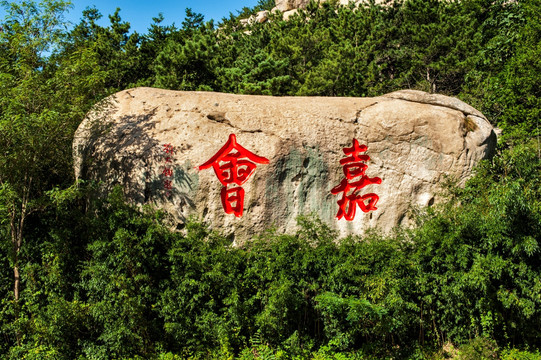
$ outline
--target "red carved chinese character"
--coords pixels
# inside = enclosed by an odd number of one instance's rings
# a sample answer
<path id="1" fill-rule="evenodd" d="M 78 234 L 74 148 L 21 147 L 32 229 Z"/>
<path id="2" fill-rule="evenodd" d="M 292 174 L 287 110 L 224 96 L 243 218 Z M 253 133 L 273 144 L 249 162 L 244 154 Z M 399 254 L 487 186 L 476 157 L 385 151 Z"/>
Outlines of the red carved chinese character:
<path id="1" fill-rule="evenodd" d="M 373 193 L 359 196 L 358 191 L 368 184 L 381 184 L 381 178 L 369 178 L 364 176 L 360 181 L 350 183 L 345 179 L 342 180 L 341 184 L 331 190 L 331 193 L 336 195 L 343 192 L 342 198 L 338 201 L 339 209 L 336 217 L 340 220 L 343 216 L 347 221 L 351 221 L 354 219 L 356 211 L 356 204 L 360 207 L 363 212 L 367 212 L 378 209 L 375 206 L 380 197 Z M 363 201 L 369 200 L 367 204 Z"/>
<path id="2" fill-rule="evenodd" d="M 370 157 L 366 155 L 359 155 L 360 152 L 364 152 L 368 149 L 366 145 L 359 145 L 358 141 L 355 139 L 353 139 L 353 146 L 349 148 L 344 148 L 343 151 L 345 155 L 351 155 L 351 156 L 340 160 L 340 164 L 344 164 L 356 161 L 369 161 Z"/>
<path id="3" fill-rule="evenodd" d="M 227 142 L 210 160 L 199 166 L 199 170 L 204 170 L 212 166 L 217 177 L 224 186 L 235 183 L 240 186 L 245 183 L 255 170 L 257 164 L 268 164 L 269 160 L 263 157 L 258 156 L 249 151 L 237 143 L 235 134 L 231 134 Z M 250 160 L 242 160 L 242 158 L 247 158 Z"/>
<path id="4" fill-rule="evenodd" d="M 166 177 L 171 177 L 173 174 L 173 172 L 171 168 L 165 167 L 163 171 L 162 170 L 162 174 Z"/>
<path id="5" fill-rule="evenodd" d="M 167 144 L 163 144 L 163 149 L 166 154 L 165 161 L 166 165 L 163 171 L 162 170 L 162 175 L 164 175 L 164 177 L 170 177 L 173 175 L 173 171 L 169 166 L 168 168 L 167 164 L 172 162 L 171 159 L 172 159 L 170 155 L 174 153 L 174 146 L 169 143 Z M 164 180 L 164 188 L 167 190 L 171 190 L 172 188 L 172 181 L 168 179 Z M 166 191 L 165 194 L 168 197 L 172 196 L 170 191 Z"/>
<path id="6" fill-rule="evenodd" d="M 258 164 L 268 164 L 270 160 L 259 156 L 249 151 L 237 143 L 235 134 L 230 134 L 228 141 L 213 157 L 203 164 L 199 166 L 199 170 L 203 170 L 212 167 L 217 177 L 224 187 L 221 192 L 221 198 L 224 209 L 228 214 L 231 213 L 238 217 L 242 216 L 244 196 L 244 191 L 240 186 L 244 184 L 251 176 L 254 172 Z M 234 184 L 238 185 L 238 187 L 227 189 L 228 185 Z"/>
<path id="7" fill-rule="evenodd" d="M 164 146 L 164 151 L 169 154 L 173 154 L 174 150 L 174 147 L 169 143 L 167 144 L 162 145 Z"/>
<path id="8" fill-rule="evenodd" d="M 170 180 L 164 180 L 164 188 L 168 190 L 171 190 L 172 188 L 172 181 Z"/>
<path id="9" fill-rule="evenodd" d="M 343 151 L 345 154 L 350 156 L 341 160 L 340 163 L 344 165 L 342 169 L 347 179 L 343 179 L 340 184 L 331 190 L 331 193 L 335 195 L 342 193 L 342 197 L 338 201 L 339 209 L 336 217 L 340 220 L 343 216 L 348 221 L 354 220 L 357 204 L 363 212 L 367 212 L 377 210 L 375 206 L 379 199 L 379 196 L 373 193 L 362 195 L 358 192 L 367 185 L 376 184 L 381 184 L 382 180 L 378 177 L 370 178 L 364 174 L 368 166 L 362 161 L 367 161 L 371 158 L 366 155 L 360 155 L 359 153 L 367 151 L 366 145 L 360 145 L 356 139 L 353 139 L 353 146 L 349 148 L 344 148 Z M 362 177 L 358 180 L 350 182 L 348 181 L 360 176 Z M 368 203 L 364 202 L 368 199 Z"/>
<path id="10" fill-rule="evenodd" d="M 226 187 L 222 187 L 221 193 L 221 197 L 222 203 L 224 209 L 227 214 L 233 214 L 237 217 L 241 217 L 243 213 L 243 209 L 244 195 L 245 193 L 243 187 L 236 187 L 228 189 Z"/>

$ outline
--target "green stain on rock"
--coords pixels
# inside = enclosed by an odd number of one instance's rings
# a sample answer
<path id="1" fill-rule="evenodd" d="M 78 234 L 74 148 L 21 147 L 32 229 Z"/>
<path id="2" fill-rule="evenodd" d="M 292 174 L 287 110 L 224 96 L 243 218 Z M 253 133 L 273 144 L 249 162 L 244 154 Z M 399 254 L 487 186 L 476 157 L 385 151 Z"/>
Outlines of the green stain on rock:
<path id="1" fill-rule="evenodd" d="M 178 191 L 192 195 L 195 197 L 196 191 L 199 185 L 199 175 L 197 170 L 193 168 L 191 163 L 188 159 L 183 165 L 179 166 L 173 167 L 173 185 Z"/>
<path id="2" fill-rule="evenodd" d="M 314 212 L 323 220 L 328 222 L 333 220 L 335 202 L 329 191 L 334 185 L 329 183 L 329 168 L 318 148 L 292 148 L 289 154 L 279 159 L 274 163 L 272 173 L 275 175 L 266 179 L 266 210 L 271 218 L 285 218 Z"/>
<path id="3" fill-rule="evenodd" d="M 199 177 L 198 172 L 194 169 L 189 160 L 181 165 L 172 164 L 168 166 L 173 170 L 173 177 L 165 177 L 162 175 L 155 177 L 145 184 L 145 202 L 153 201 L 166 202 L 175 201 L 180 199 L 180 204 L 188 205 L 192 208 L 195 208 L 194 201 L 199 183 Z M 172 180 L 172 188 L 170 191 L 171 195 L 166 197 L 165 180 Z"/>

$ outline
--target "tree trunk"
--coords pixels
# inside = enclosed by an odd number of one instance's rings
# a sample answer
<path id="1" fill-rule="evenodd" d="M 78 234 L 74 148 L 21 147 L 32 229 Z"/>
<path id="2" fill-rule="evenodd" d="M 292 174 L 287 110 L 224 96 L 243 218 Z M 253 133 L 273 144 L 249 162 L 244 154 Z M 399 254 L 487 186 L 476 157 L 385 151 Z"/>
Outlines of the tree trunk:
<path id="1" fill-rule="evenodd" d="M 14 211 L 11 215 L 10 228 L 11 226 L 11 239 L 13 251 L 13 261 L 14 283 L 14 298 L 17 303 L 20 295 L 20 285 L 19 262 L 19 255 L 21 247 L 22 239 L 20 238 L 21 232 L 16 223 L 16 217 Z"/>
<path id="2" fill-rule="evenodd" d="M 17 220 L 17 207 L 13 206 L 10 216 L 11 217 L 10 222 L 11 238 L 13 250 L 13 266 L 14 282 L 13 291 L 15 303 L 14 306 L 15 318 L 19 318 L 19 303 L 21 287 L 19 260 L 19 256 L 22 245 L 23 237 L 23 231 L 25 220 L 27 215 L 28 189 L 23 196 L 21 203 L 20 214 L 19 213 L 20 218 Z M 21 345 L 21 333 L 16 329 L 16 337 L 17 345 Z"/>
<path id="3" fill-rule="evenodd" d="M 430 86 L 430 93 L 436 93 L 437 90 L 436 85 L 436 79 L 430 75 L 430 68 L 427 67 L 426 70 L 426 80 L 429 82 Z"/>
<path id="4" fill-rule="evenodd" d="M 19 255 L 22 243 L 22 226 L 24 223 L 24 217 L 22 217 L 18 227 L 14 210 L 11 216 L 11 238 L 13 249 L 13 262 L 14 284 L 13 290 L 15 303 L 14 306 L 14 313 L 16 320 L 19 316 L 19 309 L 20 287 Z M 21 344 L 21 336 L 20 332 L 16 329 L 16 341 L 18 346 L 22 345 Z"/>
<path id="5" fill-rule="evenodd" d="M 19 261 L 19 254 L 22 246 L 23 234 L 23 228 L 26 216 L 26 204 L 23 198 L 23 203 L 21 209 L 20 219 L 18 222 L 16 216 L 15 211 L 12 212 L 10 221 L 11 233 L 11 237 L 13 252 L 13 260 L 14 282 L 14 296 L 16 303 L 19 299 L 20 295 L 20 284 Z"/>
<path id="6" fill-rule="evenodd" d="M 19 267 L 18 264 L 15 264 L 13 269 L 14 275 L 14 297 L 16 302 L 18 302 L 19 299 L 20 283 Z"/>

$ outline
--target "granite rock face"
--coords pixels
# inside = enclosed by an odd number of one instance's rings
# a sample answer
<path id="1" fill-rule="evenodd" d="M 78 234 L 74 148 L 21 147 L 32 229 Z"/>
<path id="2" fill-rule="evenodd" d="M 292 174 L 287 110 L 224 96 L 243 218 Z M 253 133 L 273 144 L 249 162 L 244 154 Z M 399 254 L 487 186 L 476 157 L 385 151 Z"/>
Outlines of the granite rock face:
<path id="1" fill-rule="evenodd" d="M 492 127 L 481 113 L 458 99 L 411 90 L 400 91 L 374 98 L 276 97 L 225 94 L 221 93 L 172 91 L 148 88 L 137 88 L 116 93 L 90 113 L 77 130 L 74 141 L 75 172 L 78 178 L 100 180 L 104 194 L 116 184 L 120 184 L 130 200 L 138 204 L 151 203 L 166 210 L 181 224 L 191 215 L 207 222 L 213 227 L 242 241 L 272 226 L 280 231 L 293 232 L 296 228 L 296 216 L 314 212 L 342 235 L 361 234 L 368 228 L 378 228 L 386 232 L 398 225 L 408 225 L 411 206 L 429 206 L 439 201 L 438 195 L 446 175 L 462 183 L 471 175 L 472 169 L 480 160 L 491 156 L 496 144 L 496 136 Z M 269 160 L 268 164 L 259 164 L 250 179 L 242 185 L 245 192 L 243 214 L 240 218 L 224 212 L 221 200 L 222 185 L 212 169 L 198 170 L 199 166 L 211 159 L 226 143 L 231 134 L 236 135 L 237 143 L 249 151 Z M 354 138 L 368 147 L 365 154 L 370 156 L 366 176 L 382 178 L 381 184 L 366 185 L 358 194 L 375 193 L 379 196 L 377 210 L 363 213 L 358 206 L 354 220 L 336 219 L 341 196 L 330 193 L 346 177 L 340 160 L 346 157 L 342 148 L 351 147 Z M 175 149 L 172 155 L 164 151 L 164 144 L 170 144 Z M 167 189 L 167 180 L 171 180 L 171 190 Z"/>
<path id="2" fill-rule="evenodd" d="M 276 0 L 275 7 L 271 10 L 275 11 L 278 10 L 284 12 L 296 9 L 305 9 L 310 2 L 310 0 Z M 350 2 L 350 0 L 339 0 L 338 3 L 343 6 L 347 6 Z M 363 2 L 363 0 L 355 0 L 353 2 L 356 6 Z M 324 0 L 320 2 L 326 2 Z M 377 0 L 376 3 L 380 3 Z M 379 0 L 382 1 L 384 0 Z"/>
<path id="3" fill-rule="evenodd" d="M 308 0 L 277 0 L 275 3 L 275 8 L 274 6 L 273 10 L 278 10 L 284 12 L 291 10 L 300 8 L 304 8 L 308 5 L 310 1 Z"/>
<path id="4" fill-rule="evenodd" d="M 285 12 L 293 10 L 301 9 L 305 9 L 310 2 L 310 0 L 276 0 L 275 6 L 271 11 L 278 11 Z M 348 6 L 352 2 L 356 7 L 363 3 L 368 3 L 368 0 L 339 0 L 338 3 L 342 6 Z M 378 4 L 385 3 L 386 0 L 375 0 L 375 3 Z M 321 3 L 328 1 L 326 0 L 321 0 Z"/>
<path id="5" fill-rule="evenodd" d="M 269 20 L 269 13 L 271 13 L 279 11 L 283 13 L 283 19 L 288 20 L 292 16 L 296 14 L 301 9 L 305 9 L 310 2 L 309 0 L 276 0 L 274 9 L 273 7 L 270 12 L 266 10 L 257 12 L 257 13 L 246 19 L 241 19 L 240 21 L 242 25 L 245 25 L 257 23 L 263 23 Z M 339 0 L 338 4 L 342 6 L 349 6 L 351 1 L 355 7 L 357 7 L 364 3 L 368 3 L 368 0 Z M 375 4 L 385 4 L 387 0 L 375 0 Z M 321 0 L 321 3 L 325 2 L 327 0 Z"/>

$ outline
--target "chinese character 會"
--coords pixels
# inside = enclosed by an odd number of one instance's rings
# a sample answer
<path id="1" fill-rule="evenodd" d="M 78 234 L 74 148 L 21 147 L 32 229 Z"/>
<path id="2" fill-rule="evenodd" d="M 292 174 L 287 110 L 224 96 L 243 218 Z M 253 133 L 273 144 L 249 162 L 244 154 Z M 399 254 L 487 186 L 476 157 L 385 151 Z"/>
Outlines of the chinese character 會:
<path id="1" fill-rule="evenodd" d="M 230 134 L 226 143 L 213 157 L 203 164 L 199 166 L 199 170 L 203 170 L 212 167 L 216 175 L 223 186 L 221 193 L 221 199 L 224 210 L 227 214 L 233 214 L 237 217 L 241 217 L 243 213 L 244 194 L 244 190 L 241 186 L 249 179 L 254 172 L 258 164 L 268 164 L 270 160 L 259 156 L 249 151 L 237 143 L 235 134 Z"/>

